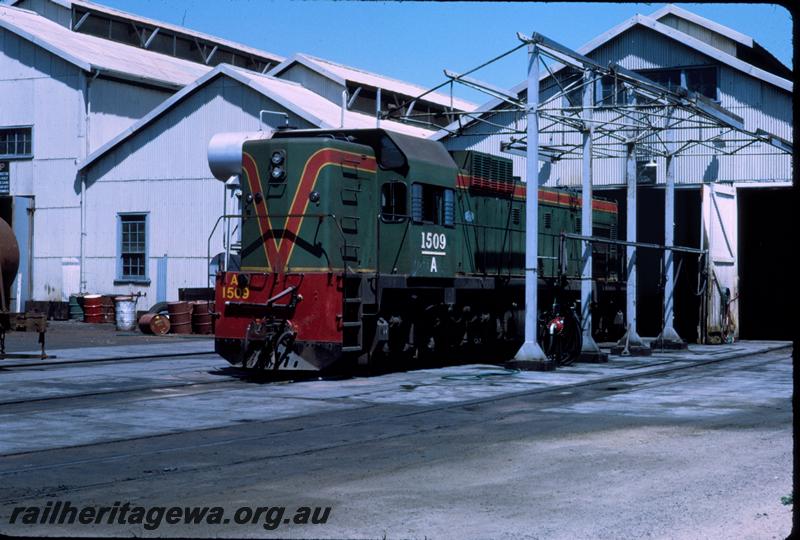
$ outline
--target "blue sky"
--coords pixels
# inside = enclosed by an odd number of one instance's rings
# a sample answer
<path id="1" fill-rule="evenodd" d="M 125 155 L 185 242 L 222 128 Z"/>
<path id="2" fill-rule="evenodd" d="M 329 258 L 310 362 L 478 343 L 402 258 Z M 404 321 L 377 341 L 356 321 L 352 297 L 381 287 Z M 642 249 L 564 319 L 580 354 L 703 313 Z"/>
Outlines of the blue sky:
<path id="1" fill-rule="evenodd" d="M 594 37 L 637 13 L 648 15 L 666 4 L 601 3 L 403 2 L 220 0 L 95 0 L 106 5 L 216 35 L 285 56 L 305 52 L 429 87 L 445 81 L 441 70 L 464 71 L 516 46 L 515 32 L 539 32 L 569 47 L 577 48 Z M 683 8 L 751 36 L 786 65 L 792 66 L 792 17 L 784 7 L 773 4 L 678 4 Z M 525 77 L 525 55 L 524 48 L 504 61 L 477 73 L 476 77 L 501 87 L 513 86 Z M 468 91 L 457 89 L 456 94 L 476 102 L 487 99 Z"/>

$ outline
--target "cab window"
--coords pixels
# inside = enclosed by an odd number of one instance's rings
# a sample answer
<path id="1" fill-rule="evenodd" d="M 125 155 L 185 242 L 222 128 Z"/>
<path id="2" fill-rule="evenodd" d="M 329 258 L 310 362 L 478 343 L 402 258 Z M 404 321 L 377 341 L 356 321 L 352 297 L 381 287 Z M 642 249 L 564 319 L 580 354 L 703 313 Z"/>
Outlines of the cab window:
<path id="1" fill-rule="evenodd" d="M 386 222 L 399 222 L 404 220 L 407 216 L 407 191 L 406 184 L 402 182 L 389 182 L 382 185 L 381 192 L 381 218 Z"/>
<path id="2" fill-rule="evenodd" d="M 450 226 L 454 226 L 454 190 L 439 186 L 435 186 L 427 184 L 416 183 L 412 185 L 412 220 L 417 223 Z"/>

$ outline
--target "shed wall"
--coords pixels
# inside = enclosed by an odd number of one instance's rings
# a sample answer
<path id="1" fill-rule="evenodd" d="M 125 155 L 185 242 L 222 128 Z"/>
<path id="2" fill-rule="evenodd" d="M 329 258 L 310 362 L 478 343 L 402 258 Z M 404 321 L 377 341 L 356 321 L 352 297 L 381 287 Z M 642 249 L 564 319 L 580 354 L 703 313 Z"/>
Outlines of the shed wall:
<path id="1" fill-rule="evenodd" d="M 290 67 L 282 72 L 278 77 L 279 78 L 299 83 L 307 89 L 338 105 L 341 103 L 341 95 L 345 87 L 314 71 L 299 63 L 295 63 Z"/>
<path id="2" fill-rule="evenodd" d="M 33 11 L 54 22 L 67 28 L 71 28 L 71 10 L 56 3 L 50 0 L 23 0 L 14 6 L 16 7 Z"/>
<path id="3" fill-rule="evenodd" d="M 33 273 L 32 292 L 35 299 L 61 300 L 66 292 L 64 286 L 64 267 L 79 256 L 80 206 L 79 196 L 75 189 L 76 163 L 83 155 L 85 148 L 85 134 L 83 89 L 83 74 L 78 68 L 8 31 L 0 29 L 0 126 L 32 126 L 33 144 L 33 159 L 12 160 L 10 167 L 12 195 L 34 196 L 33 241 Z"/>
<path id="4" fill-rule="evenodd" d="M 91 104 L 90 119 L 90 153 L 141 118 L 170 96 L 171 92 L 99 78 L 91 82 L 89 94 Z"/>
<path id="5" fill-rule="evenodd" d="M 690 21 L 672 14 L 668 14 L 659 19 L 659 22 L 683 32 L 731 55 L 736 57 L 736 43 L 731 39 L 709 29 Z"/>
<path id="6" fill-rule="evenodd" d="M 98 78 L 92 81 L 77 67 L 5 29 L 0 29 L 0 126 L 32 126 L 33 144 L 33 158 L 10 161 L 11 194 L 15 196 L 32 196 L 34 200 L 32 255 L 32 298 L 38 300 L 67 300 L 69 295 L 79 291 L 80 285 L 74 278 L 74 267 L 80 256 L 80 184 L 76 166 L 89 152 L 86 141 L 87 128 L 94 149 L 121 131 L 161 102 L 170 94 L 144 87 Z M 88 83 L 92 110 L 87 127 L 85 92 Z M 53 3 L 43 2 L 44 9 Z"/>
<path id="7" fill-rule="evenodd" d="M 229 131 L 256 131 L 259 126 L 259 110 L 282 110 L 278 104 L 236 81 L 222 76 L 196 91 L 93 164 L 87 172 L 88 185 L 87 285 L 90 290 L 116 293 L 141 292 L 145 294 L 137 307 L 144 310 L 156 302 L 158 258 L 167 257 L 167 300 L 176 300 L 179 287 L 208 287 L 207 264 L 208 240 L 217 219 L 223 212 L 224 188 L 222 183 L 213 178 L 207 164 L 207 146 L 213 134 Z M 149 225 L 148 252 L 149 284 L 132 284 L 117 282 L 117 216 L 118 212 L 147 212 Z M 211 242 L 211 255 L 223 251 L 221 225 Z M 273 128 L 283 124 L 281 117 L 266 115 L 263 120 Z M 303 128 L 314 127 L 290 113 L 290 124 Z"/>

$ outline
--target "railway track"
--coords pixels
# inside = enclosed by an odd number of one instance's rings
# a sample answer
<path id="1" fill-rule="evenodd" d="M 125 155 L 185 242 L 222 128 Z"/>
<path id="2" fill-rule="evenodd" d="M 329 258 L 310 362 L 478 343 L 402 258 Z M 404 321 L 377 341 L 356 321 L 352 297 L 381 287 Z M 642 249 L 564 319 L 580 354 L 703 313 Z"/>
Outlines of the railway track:
<path id="1" fill-rule="evenodd" d="M 30 368 L 38 368 L 59 367 L 68 365 L 85 364 L 110 363 L 119 363 L 138 362 L 144 360 L 158 360 L 168 358 L 176 358 L 205 356 L 216 357 L 216 353 L 211 351 L 206 352 L 171 353 L 167 355 L 159 354 L 132 356 L 95 358 L 66 360 L 58 360 L 17 363 L 8 363 L 4 360 L 0 360 L 0 373 L 5 370 L 23 369 Z"/>
<path id="2" fill-rule="evenodd" d="M 146 385 L 115 390 L 92 392 L 27 399 L 17 400 L 0 401 L 0 413 L 17 411 L 7 411 L 3 407 L 37 404 L 54 404 L 58 402 L 66 403 L 76 400 L 106 396 L 113 396 L 117 397 L 165 390 L 198 387 L 209 387 L 229 385 L 233 385 L 236 381 L 232 378 L 218 381 L 194 381 L 181 383 L 158 385 Z M 28 409 L 23 412 L 38 412 L 35 410 L 32 411 Z"/>
<path id="3" fill-rule="evenodd" d="M 315 431 L 332 430 L 336 431 L 370 425 L 390 426 L 402 419 L 455 409 L 465 409 L 540 394 L 550 394 L 551 398 L 543 400 L 542 408 L 547 408 L 549 399 L 557 399 L 567 391 L 586 390 L 588 397 L 630 392 L 647 387 L 677 383 L 701 376 L 691 372 L 706 367 L 711 367 L 715 375 L 737 370 L 758 368 L 769 364 L 786 361 L 789 355 L 779 350 L 759 354 L 747 359 L 740 359 L 730 366 L 715 366 L 730 358 L 716 358 L 684 365 L 666 367 L 642 373 L 628 374 L 498 395 L 479 399 L 420 407 L 410 411 L 373 415 L 363 418 L 335 423 L 326 422 L 309 426 L 297 421 L 301 416 L 278 419 L 287 421 L 295 426 L 262 433 L 217 439 L 202 437 L 203 442 L 187 444 L 160 445 L 155 442 L 168 441 L 170 436 L 206 433 L 211 434 L 221 426 L 178 432 L 152 434 L 144 436 L 113 440 L 53 449 L 46 449 L 6 454 L 3 458 L 35 457 L 56 451 L 93 447 L 104 447 L 113 451 L 109 454 L 80 459 L 60 460 L 45 459 L 42 463 L 0 470 L 0 478 L 21 474 L 95 464 L 124 462 L 145 457 L 152 459 L 159 455 L 184 452 L 191 453 L 209 448 L 222 447 L 263 440 L 296 432 L 312 437 Z M 245 459 L 226 461 L 225 467 L 254 461 L 277 459 L 300 454 L 309 454 L 349 446 L 381 441 L 405 435 L 401 433 L 361 437 L 336 443 L 317 445 L 298 451 L 257 456 L 249 456 Z M 66 487 L 57 490 L 59 494 L 90 488 L 138 480 L 153 476 L 138 474 L 121 479 Z M 200 472 L 218 467 L 218 463 L 193 466 L 182 466 L 173 470 L 158 471 L 158 474 L 180 474 Z M 148 449 L 132 452 L 114 452 L 114 445 L 148 440 L 153 442 Z M 37 498 L 37 496 L 18 496 L 0 499 L 1 504 Z M 666 377 L 661 381 L 652 381 L 653 377 L 674 373 L 684 373 L 684 377 L 678 379 Z M 419 430 L 438 429 L 440 425 L 432 422 Z M 379 404 L 369 404 L 360 409 L 380 408 Z M 640 384 L 617 385 L 621 383 L 635 383 L 637 379 L 647 379 Z M 272 420 L 264 420 L 257 423 L 266 423 Z"/>

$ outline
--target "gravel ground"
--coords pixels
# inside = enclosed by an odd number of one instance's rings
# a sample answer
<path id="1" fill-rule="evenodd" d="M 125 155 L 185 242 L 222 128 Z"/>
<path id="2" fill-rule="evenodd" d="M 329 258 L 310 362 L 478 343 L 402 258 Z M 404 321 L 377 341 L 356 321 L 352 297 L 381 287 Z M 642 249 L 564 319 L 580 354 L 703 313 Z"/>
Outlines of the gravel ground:
<path id="1" fill-rule="evenodd" d="M 0 458 L 0 485 L 5 485 L 0 517 L 0 532 L 57 535 L 218 536 L 296 538 L 544 538 L 548 539 L 731 538 L 786 538 L 791 528 L 791 507 L 780 503 L 792 490 L 792 366 L 786 350 L 611 385 L 604 384 L 486 400 L 482 402 L 429 406 L 371 402 L 358 409 L 322 411 L 310 416 L 235 423 L 223 428 Z M 328 523 L 302 526 L 287 524 L 268 532 L 260 523 L 241 525 L 164 526 L 152 532 L 137 526 L 86 526 L 7 527 L 12 507 L 56 500 L 108 506 L 119 500 L 148 505 L 221 505 L 230 517 L 239 506 L 331 506 Z M 218 412 L 236 417 L 235 404 Z"/>
<path id="2" fill-rule="evenodd" d="M 46 343 L 46 350 L 108 346 L 165 343 L 172 343 L 180 340 L 211 339 L 207 336 L 169 334 L 164 336 L 144 335 L 137 329 L 133 331 L 118 331 L 114 324 L 94 324 L 75 321 L 49 321 L 47 331 L 45 335 Z M 38 340 L 38 333 L 32 332 L 8 332 L 6 340 L 6 352 L 38 351 L 40 347 Z"/>

